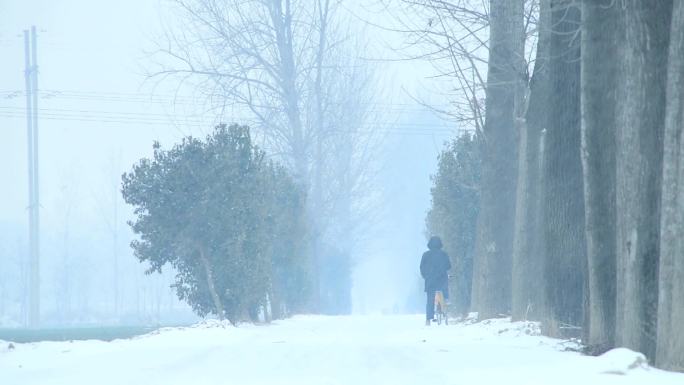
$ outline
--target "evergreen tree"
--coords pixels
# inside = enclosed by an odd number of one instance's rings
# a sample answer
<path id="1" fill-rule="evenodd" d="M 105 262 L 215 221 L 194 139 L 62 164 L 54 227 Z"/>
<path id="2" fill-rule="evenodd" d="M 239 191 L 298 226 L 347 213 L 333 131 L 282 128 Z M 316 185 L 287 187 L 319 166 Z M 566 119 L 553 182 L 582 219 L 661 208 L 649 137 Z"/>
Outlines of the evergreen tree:
<path id="1" fill-rule="evenodd" d="M 427 229 L 430 234 L 438 234 L 443 240 L 447 254 L 451 257 L 453 267 L 451 272 L 450 285 L 452 308 L 456 313 L 464 314 L 469 310 L 470 302 L 477 218 L 479 210 L 479 192 L 481 165 L 479 137 L 466 132 L 448 144 L 439 157 L 437 174 L 433 176 L 432 199 L 432 206 L 427 216 Z"/>
<path id="2" fill-rule="evenodd" d="M 269 170 L 272 195 L 270 200 L 271 204 L 272 235 L 271 244 L 271 285 L 269 296 L 273 318 L 280 318 L 289 314 L 304 311 L 311 291 L 310 264 L 307 258 L 307 248 L 309 237 L 306 231 L 306 204 L 305 195 L 284 167 L 272 163 Z"/>
<path id="3" fill-rule="evenodd" d="M 254 310 L 266 305 L 270 290 L 281 289 L 280 283 L 273 287 L 274 265 L 289 270 L 288 263 L 296 259 L 291 253 L 304 238 L 301 225 L 286 228 L 284 224 L 287 217 L 297 218 L 303 215 L 300 202 L 303 198 L 287 175 L 278 166 L 265 161 L 263 152 L 253 145 L 248 128 L 235 125 L 228 127 L 221 125 L 203 141 L 192 137 L 185 138 L 170 150 L 164 150 L 155 142 L 153 159 L 142 159 L 130 173 L 124 174 L 122 191 L 125 201 L 135 207 L 136 220 L 131 222 L 132 229 L 140 238 L 131 243 L 136 256 L 142 262 L 149 263 L 148 273 L 159 272 L 167 264 L 173 266 L 177 272 L 174 286 L 179 298 L 189 303 L 197 314 L 204 316 L 210 313 L 237 323 L 248 310 L 253 317 Z M 292 203 L 288 205 L 278 201 L 289 199 Z"/>

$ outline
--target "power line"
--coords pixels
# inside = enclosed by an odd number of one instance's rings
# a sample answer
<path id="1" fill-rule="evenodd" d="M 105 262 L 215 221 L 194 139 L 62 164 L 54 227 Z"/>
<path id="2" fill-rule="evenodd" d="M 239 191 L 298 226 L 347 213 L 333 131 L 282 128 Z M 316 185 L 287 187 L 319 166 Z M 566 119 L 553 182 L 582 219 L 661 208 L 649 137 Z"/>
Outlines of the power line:
<path id="1" fill-rule="evenodd" d="M 457 129 L 426 129 L 418 127 L 394 128 L 390 128 L 391 126 L 374 125 L 370 124 L 367 129 L 353 130 L 332 130 L 334 134 L 359 135 L 384 134 L 399 135 L 425 135 L 429 136 L 437 134 L 446 135 L 450 135 L 456 133 Z M 44 113 L 40 115 L 42 120 L 59 121 L 74 121 L 121 125 L 122 124 L 131 125 L 135 124 L 144 125 L 168 126 L 170 125 L 191 127 L 194 128 L 206 128 L 212 124 L 201 124 L 196 122 L 178 121 L 153 121 L 131 120 L 123 120 L 100 118 L 76 117 L 78 116 L 68 117 L 56 117 Z M 9 118 L 25 118 L 20 114 L 9 114 L 0 112 L 0 117 Z"/>
<path id="2" fill-rule="evenodd" d="M 118 111 L 71 109 L 61 109 L 41 108 L 40 111 L 42 116 L 55 120 L 67 120 L 122 123 L 159 124 L 166 125 L 173 121 L 181 121 L 187 124 L 192 125 L 205 126 L 209 123 L 201 119 L 199 114 L 191 115 L 191 118 L 175 119 L 167 114 L 157 113 Z M 385 122 L 368 123 L 367 126 L 384 128 L 390 130 L 403 130 L 405 129 L 427 131 L 434 133 L 449 133 L 455 130 L 449 127 L 440 127 L 434 124 L 414 122 L 413 123 L 395 122 Z M 10 118 L 20 116 L 23 110 L 17 107 L 0 106 L 0 116 Z"/>
<path id="3" fill-rule="evenodd" d="M 102 100 L 100 101 L 122 102 L 129 102 L 133 103 L 137 102 L 189 104 L 196 105 L 200 98 L 196 98 L 185 96 L 180 96 L 169 94 L 151 94 L 89 91 L 61 90 L 51 90 L 50 89 L 40 91 L 42 98 L 49 99 Z M 391 103 L 373 102 L 368 105 L 373 108 L 377 108 L 389 110 L 402 110 L 425 111 L 425 108 L 421 108 L 414 103 Z M 5 98 L 9 99 L 20 97 L 24 92 L 20 90 L 0 90 L 0 98 Z M 450 104 L 436 105 L 433 107 L 447 109 L 452 108 L 456 103 Z M 204 97 L 204 99 L 212 99 L 211 95 Z M 468 104 L 464 101 L 463 106 Z"/>
<path id="4" fill-rule="evenodd" d="M 178 119 L 163 113 L 99 110 L 84 109 L 40 108 L 42 119 L 56 121 L 76 121 L 109 124 L 140 125 L 171 125 L 204 128 L 216 123 L 202 120 L 200 114 L 193 114 L 188 117 Z M 80 101 L 93 101 L 139 103 L 173 103 L 197 105 L 197 99 L 185 96 L 154 94 L 147 95 L 138 93 L 108 92 L 48 89 L 39 91 L 41 98 L 46 100 L 61 99 Z M 335 130 L 335 134 L 358 134 L 367 135 L 377 133 L 399 135 L 453 135 L 458 128 L 419 122 L 377 121 L 373 123 L 365 124 L 363 129 L 355 130 Z M 377 102 L 370 104 L 369 110 L 388 112 L 406 112 L 417 111 L 424 112 L 428 110 L 417 108 L 415 104 L 403 103 L 385 103 Z M 9 106 L 0 106 L 0 117 L 9 118 L 17 118 L 22 116 L 22 108 Z M 14 99 L 26 94 L 20 90 L 0 90 L 0 99 Z"/>

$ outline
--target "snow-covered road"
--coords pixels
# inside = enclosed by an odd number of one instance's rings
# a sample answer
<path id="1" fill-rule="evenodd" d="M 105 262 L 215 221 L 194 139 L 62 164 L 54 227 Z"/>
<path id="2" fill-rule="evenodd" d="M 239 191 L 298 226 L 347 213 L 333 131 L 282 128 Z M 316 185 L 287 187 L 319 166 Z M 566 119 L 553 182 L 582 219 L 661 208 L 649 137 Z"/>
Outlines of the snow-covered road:
<path id="1" fill-rule="evenodd" d="M 222 327 L 212 323 L 181 329 L 167 329 L 134 339 L 109 342 L 90 341 L 20 344 L 9 350 L 7 342 L 0 344 L 0 385 L 72 385 L 139 384 L 152 385 L 249 384 L 344 385 L 455 384 L 527 384 L 570 385 L 607 384 L 684 385 L 684 374 L 667 373 L 642 365 L 632 365 L 638 354 L 624 350 L 613 351 L 602 357 L 587 357 L 564 351 L 561 341 L 527 334 L 535 328 L 521 323 L 512 324 L 502 319 L 469 325 L 423 327 L 421 316 L 334 317 L 301 316 L 267 326 Z"/>

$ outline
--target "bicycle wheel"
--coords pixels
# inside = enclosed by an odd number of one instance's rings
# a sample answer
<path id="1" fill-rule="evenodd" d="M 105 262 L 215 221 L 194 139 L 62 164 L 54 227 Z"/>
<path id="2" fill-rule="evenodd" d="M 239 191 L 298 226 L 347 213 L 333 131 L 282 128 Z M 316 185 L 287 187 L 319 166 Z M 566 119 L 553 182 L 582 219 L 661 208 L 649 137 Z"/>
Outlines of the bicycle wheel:
<path id="1" fill-rule="evenodd" d="M 447 310 L 446 301 L 442 292 L 438 290 L 435 294 L 435 301 L 434 312 L 436 321 L 440 325 L 443 323 L 448 326 L 448 314 Z"/>
<path id="2" fill-rule="evenodd" d="M 444 297 L 442 291 L 435 291 L 435 303 L 434 312 L 438 325 L 442 325 L 442 322 L 446 322 L 446 310 L 444 306 Z"/>

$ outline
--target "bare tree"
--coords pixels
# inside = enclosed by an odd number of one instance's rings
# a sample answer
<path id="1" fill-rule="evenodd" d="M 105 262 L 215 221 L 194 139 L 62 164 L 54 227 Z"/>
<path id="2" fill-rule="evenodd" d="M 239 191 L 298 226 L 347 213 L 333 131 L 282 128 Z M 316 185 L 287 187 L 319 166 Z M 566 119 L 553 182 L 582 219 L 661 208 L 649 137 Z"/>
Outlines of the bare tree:
<path id="1" fill-rule="evenodd" d="M 124 223 L 120 205 L 120 181 L 121 159 L 121 153 L 111 153 L 107 166 L 103 170 L 104 180 L 101 185 L 104 189 L 101 191 L 93 192 L 93 197 L 100 212 L 101 217 L 111 238 L 111 271 L 113 302 L 113 316 L 118 317 L 120 313 L 121 303 L 120 272 L 120 247 L 122 238 L 121 233 L 121 224 Z"/>
<path id="2" fill-rule="evenodd" d="M 76 275 L 74 270 L 75 260 L 73 247 L 75 243 L 72 238 L 72 231 L 73 218 L 77 207 L 79 184 L 78 176 L 74 172 L 66 171 L 61 178 L 64 182 L 60 189 L 61 215 L 61 236 L 62 240 L 61 261 L 59 261 L 55 282 L 56 292 L 60 294 L 56 296 L 56 307 L 61 310 L 60 313 L 62 316 L 61 322 L 67 323 L 71 321 L 73 316 L 73 301 L 77 290 L 74 284 Z"/>
<path id="3" fill-rule="evenodd" d="M 473 284 L 482 286 L 473 290 L 474 304 L 485 316 L 508 311 L 507 291 L 512 290 L 512 308 L 515 318 L 539 318 L 543 312 L 544 291 L 526 284 L 533 277 L 543 273 L 540 201 L 542 134 L 548 123 L 545 119 L 548 95 L 549 33 L 551 26 L 549 1 L 545 3 L 547 40 L 541 48 L 537 48 L 540 31 L 540 1 L 523 1 L 510 4 L 505 16 L 501 15 L 503 5 L 496 1 L 456 0 L 403 0 L 402 4 L 410 9 L 400 14 L 406 17 L 395 17 L 399 25 L 393 29 L 407 35 L 405 50 L 416 53 L 410 59 L 428 60 L 435 69 L 437 81 L 448 84 L 448 107 L 434 109 L 452 120 L 462 129 L 475 130 L 482 134 L 485 166 L 482 190 L 496 191 L 495 195 L 482 193 L 483 207 L 498 202 L 502 206 L 481 211 L 478 248 Z M 512 109 L 489 114 L 484 107 L 497 104 L 501 94 L 512 93 L 508 106 Z M 498 230 L 486 231 L 484 226 L 495 217 L 516 219 L 510 223 L 497 225 Z M 491 42 L 496 35 L 510 46 L 503 47 L 499 41 L 495 48 Z M 486 249 L 499 256 L 488 262 Z M 487 283 L 489 279 L 503 284 L 497 289 Z M 511 50 L 505 59 L 492 62 L 506 51 Z M 488 305 L 502 300 L 495 311 Z M 491 23 L 495 18 L 500 24 L 495 28 Z M 493 240 L 494 232 L 503 237 Z M 491 128 L 500 124 L 501 132 Z M 516 164 L 522 171 L 516 176 Z M 485 100 L 491 94 L 496 100 Z M 502 267 L 496 273 L 494 266 Z M 500 77 L 492 80 L 492 74 Z"/>
<path id="4" fill-rule="evenodd" d="M 425 60 L 433 66 L 434 74 L 430 80 L 438 85 L 434 91 L 444 94 L 445 103 L 438 106 L 422 103 L 443 117 L 457 124 L 460 129 L 481 131 L 485 123 L 485 99 L 489 50 L 490 6 L 487 0 L 401 0 L 396 7 L 392 1 L 382 1 L 385 11 L 391 14 L 392 25 L 382 26 L 382 28 L 405 35 L 404 43 L 395 49 L 402 55 L 402 60 Z M 539 0 L 524 0 L 522 13 L 524 53 L 519 59 L 525 64 L 520 68 L 522 78 L 529 80 L 528 76 L 534 64 L 538 32 Z M 522 96 L 528 94 L 523 90 Z"/>
<path id="5" fill-rule="evenodd" d="M 302 104 L 307 78 L 315 68 L 311 52 L 315 30 L 307 10 L 296 1 L 258 0 L 243 1 L 179 0 L 175 2 L 179 6 L 184 27 L 181 31 L 171 30 L 167 32 L 167 45 L 159 50 L 172 62 L 152 75 L 159 77 L 175 76 L 183 81 L 192 81 L 202 93 L 209 97 L 214 107 L 220 107 L 224 113 L 230 107 L 229 113 L 248 111 L 253 124 L 260 128 L 267 146 L 289 161 L 302 180 L 306 180 L 309 170 L 306 151 L 311 143 L 313 133 L 304 133 L 306 123 L 303 119 Z"/>
<path id="6" fill-rule="evenodd" d="M 536 24 L 536 8 L 528 5 L 537 3 L 518 1 L 470 1 L 406 0 L 401 3 L 409 7 L 397 19 L 399 26 L 389 28 L 407 35 L 406 49 L 418 48 L 418 53 L 409 58 L 429 60 L 435 68 L 437 75 L 451 85 L 449 108 L 444 113 L 454 118 L 461 128 L 477 130 L 481 135 L 483 159 L 480 206 L 473 277 L 472 306 L 485 318 L 508 312 L 510 308 L 511 272 L 516 193 L 517 131 L 526 113 L 529 90 L 529 60 L 525 48 L 531 25 Z"/>
<path id="7" fill-rule="evenodd" d="M 308 188 L 310 199 L 309 208 L 314 234 L 314 254 L 320 259 L 324 248 L 320 243 L 331 235 L 330 223 L 341 224 L 353 228 L 357 225 L 345 214 L 354 210 L 353 194 L 367 182 L 368 161 L 375 137 L 366 135 L 369 128 L 366 123 L 374 90 L 373 73 L 366 62 L 358 59 L 357 49 L 361 43 L 352 37 L 355 33 L 337 0 L 317 0 L 313 3 L 301 0 L 176 0 L 184 29 L 169 31 L 159 53 L 165 60 L 161 68 L 151 74 L 158 79 L 175 78 L 181 85 L 190 81 L 225 118 L 246 117 L 265 147 L 293 170 L 300 183 Z M 319 271 L 322 261 L 315 260 L 313 268 Z"/>

